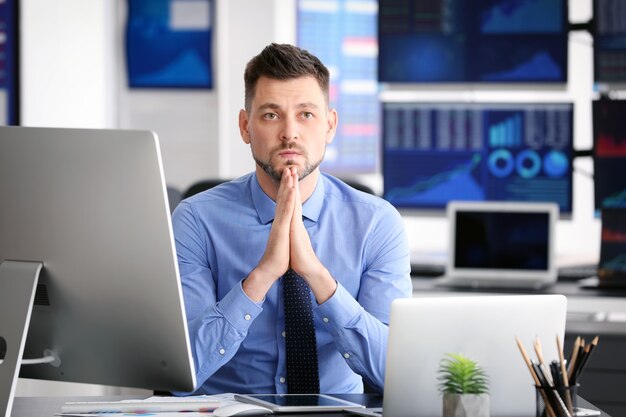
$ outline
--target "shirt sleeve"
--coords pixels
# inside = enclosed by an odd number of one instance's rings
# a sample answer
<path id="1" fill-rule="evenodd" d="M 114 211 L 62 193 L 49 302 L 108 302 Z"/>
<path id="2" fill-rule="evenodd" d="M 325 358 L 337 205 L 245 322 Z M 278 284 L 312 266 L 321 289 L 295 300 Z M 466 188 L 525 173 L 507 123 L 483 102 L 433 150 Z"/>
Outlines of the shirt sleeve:
<path id="1" fill-rule="evenodd" d="M 172 218 L 185 307 L 192 354 L 194 359 L 198 387 L 202 386 L 207 379 L 234 356 L 246 335 L 251 324 L 262 311 L 262 307 L 250 299 L 243 291 L 241 282 L 230 290 L 221 300 L 217 300 L 216 278 L 208 261 L 209 244 L 199 227 L 191 205 L 183 202 L 176 209 Z"/>
<path id="2" fill-rule="evenodd" d="M 355 299 L 339 282 L 335 294 L 328 300 L 315 308 L 315 312 L 329 332 L 333 335 L 336 347 L 354 372 L 362 376 L 368 385 L 382 393 L 383 389 L 387 346 L 389 315 L 391 303 L 394 299 L 412 297 L 412 286 L 410 276 L 409 245 L 403 222 L 398 212 L 389 205 L 379 212 L 379 219 L 373 223 L 367 237 L 366 254 L 366 266 L 361 278 L 359 293 Z"/>

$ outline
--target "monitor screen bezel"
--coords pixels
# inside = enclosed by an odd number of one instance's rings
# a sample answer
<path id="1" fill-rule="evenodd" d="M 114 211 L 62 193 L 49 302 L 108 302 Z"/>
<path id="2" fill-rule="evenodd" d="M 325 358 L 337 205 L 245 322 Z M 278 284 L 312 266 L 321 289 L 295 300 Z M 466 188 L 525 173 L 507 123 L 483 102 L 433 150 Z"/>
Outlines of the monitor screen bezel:
<path id="1" fill-rule="evenodd" d="M 458 276 L 469 279 L 478 279 L 482 281 L 504 282 L 518 280 L 540 280 L 544 283 L 551 283 L 557 280 L 557 271 L 555 254 L 556 238 L 556 223 L 559 213 L 558 205 L 551 203 L 499 202 L 462 202 L 454 201 L 447 205 L 447 216 L 449 224 L 449 235 L 448 256 L 446 268 L 446 274 L 454 277 Z M 456 265 L 456 247 L 458 236 L 456 222 L 458 213 L 468 213 L 469 212 L 492 213 L 537 213 L 544 214 L 548 223 L 547 259 L 548 263 L 546 269 L 532 270 L 496 268 L 467 268 Z"/>

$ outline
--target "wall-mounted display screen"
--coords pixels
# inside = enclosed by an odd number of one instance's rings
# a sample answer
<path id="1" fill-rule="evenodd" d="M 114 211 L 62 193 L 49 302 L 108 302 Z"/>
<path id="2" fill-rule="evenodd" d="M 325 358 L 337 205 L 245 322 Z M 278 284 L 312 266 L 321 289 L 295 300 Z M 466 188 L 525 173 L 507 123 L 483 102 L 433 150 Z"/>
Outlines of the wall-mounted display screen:
<path id="1" fill-rule="evenodd" d="M 626 3 L 622 0 L 594 0 L 593 5 L 593 31 L 594 41 L 593 45 L 594 57 L 594 80 L 597 82 L 626 82 Z"/>
<path id="2" fill-rule="evenodd" d="M 380 82 L 399 83 L 432 83 L 443 82 L 492 83 L 563 83 L 567 81 L 568 35 L 568 7 L 566 0 L 379 0 L 378 38 L 379 42 L 378 77 Z"/>
<path id="3" fill-rule="evenodd" d="M 620 207 L 626 208 L 626 125 L 623 120 L 626 113 L 626 100 L 600 100 L 593 102 L 592 112 L 593 116 L 594 151 L 594 192 L 596 209 Z"/>
<path id="4" fill-rule="evenodd" d="M 572 213 L 573 103 L 397 103 L 385 102 L 383 106 L 383 146 L 382 150 L 384 198 L 398 208 L 442 213 L 451 200 L 550 202 L 558 203 L 561 213 L 566 215 Z"/>
<path id="5" fill-rule="evenodd" d="M 128 0 L 128 19 L 126 31 L 126 52 L 129 86 L 145 88 L 212 88 L 213 80 L 211 64 L 213 0 Z"/>

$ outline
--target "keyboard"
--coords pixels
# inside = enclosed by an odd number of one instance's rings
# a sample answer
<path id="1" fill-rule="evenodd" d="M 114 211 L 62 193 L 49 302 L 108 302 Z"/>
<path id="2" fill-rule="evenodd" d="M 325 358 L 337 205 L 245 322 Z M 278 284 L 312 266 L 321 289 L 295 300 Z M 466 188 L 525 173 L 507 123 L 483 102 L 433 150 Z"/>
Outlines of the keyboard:
<path id="1" fill-rule="evenodd" d="M 597 264 L 581 264 L 579 265 L 571 265 L 567 266 L 559 267 L 557 272 L 559 281 L 578 281 L 582 279 L 592 277 L 597 275 Z"/>

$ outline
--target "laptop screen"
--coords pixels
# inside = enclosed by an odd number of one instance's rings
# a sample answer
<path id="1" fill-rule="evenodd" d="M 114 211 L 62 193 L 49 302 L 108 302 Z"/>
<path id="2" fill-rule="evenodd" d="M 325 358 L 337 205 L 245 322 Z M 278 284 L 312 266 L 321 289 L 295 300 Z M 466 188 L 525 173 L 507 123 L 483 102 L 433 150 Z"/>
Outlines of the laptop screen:
<path id="1" fill-rule="evenodd" d="M 454 263 L 457 268 L 504 269 L 531 270 L 545 270 L 549 269 L 550 217 L 549 212 L 481 211 L 466 211 L 458 210 L 456 214 L 456 225 Z"/>
<path id="2" fill-rule="evenodd" d="M 558 205 L 551 203 L 508 202 L 479 202 L 457 201 L 448 204 L 448 215 L 450 230 L 449 254 L 445 277 L 441 281 L 441 285 L 470 286 L 474 287 L 483 286 L 488 287 L 507 286 L 527 287 L 538 288 L 552 283 L 557 279 L 554 258 L 555 223 L 558 216 Z"/>

